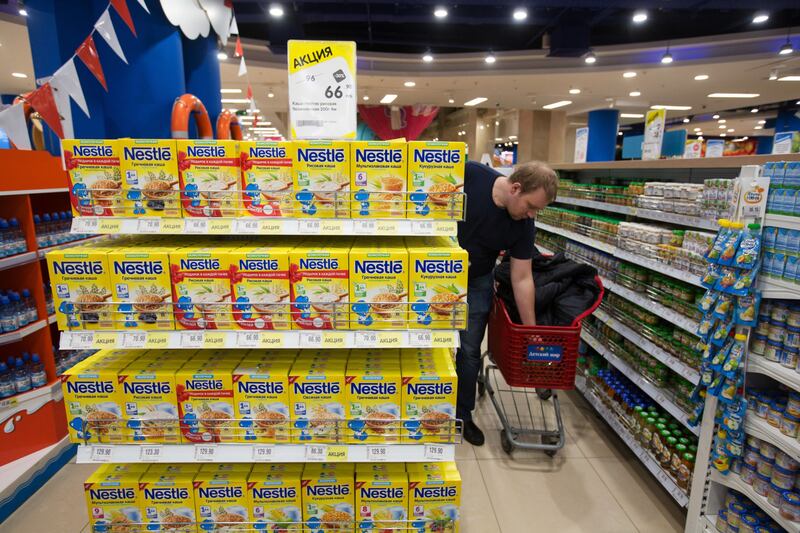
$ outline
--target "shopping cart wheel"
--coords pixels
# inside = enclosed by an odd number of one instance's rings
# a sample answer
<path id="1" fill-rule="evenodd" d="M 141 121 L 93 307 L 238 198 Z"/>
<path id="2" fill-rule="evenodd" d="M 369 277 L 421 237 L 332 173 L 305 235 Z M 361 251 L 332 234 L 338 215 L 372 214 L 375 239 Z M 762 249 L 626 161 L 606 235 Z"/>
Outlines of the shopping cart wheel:
<path id="1" fill-rule="evenodd" d="M 536 392 L 540 400 L 545 401 L 549 400 L 551 398 L 552 394 L 552 389 L 548 389 L 538 388 L 537 387 Z"/>
<path id="2" fill-rule="evenodd" d="M 501 445 L 502 449 L 508 454 L 511 454 L 513 450 L 513 445 L 509 439 L 504 428 L 500 433 Z"/>
<path id="3" fill-rule="evenodd" d="M 483 397 L 485 395 L 486 389 L 484 379 L 482 375 L 478 377 L 477 390 L 479 397 Z"/>
<path id="4" fill-rule="evenodd" d="M 549 445 L 558 445 L 560 438 L 552 435 L 542 435 L 541 440 L 542 444 Z M 554 457 L 558 450 L 545 450 L 546 455 L 550 457 Z"/>

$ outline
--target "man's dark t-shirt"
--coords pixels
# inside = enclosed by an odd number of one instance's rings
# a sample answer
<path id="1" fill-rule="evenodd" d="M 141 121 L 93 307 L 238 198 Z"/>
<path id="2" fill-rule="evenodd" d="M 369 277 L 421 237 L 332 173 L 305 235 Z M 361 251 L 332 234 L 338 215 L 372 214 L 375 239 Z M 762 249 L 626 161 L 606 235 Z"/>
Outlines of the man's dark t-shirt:
<path id="1" fill-rule="evenodd" d="M 508 250 L 511 257 L 518 259 L 531 259 L 533 255 L 535 227 L 533 220 L 527 219 L 518 221 L 511 218 L 506 210 L 496 206 L 492 198 L 492 190 L 495 180 L 502 175 L 490 167 L 473 161 L 468 161 L 465 166 L 465 178 L 464 191 L 467 197 L 465 220 L 458 223 L 458 240 L 461 247 L 469 252 L 469 279 L 490 273 L 501 250 Z"/>

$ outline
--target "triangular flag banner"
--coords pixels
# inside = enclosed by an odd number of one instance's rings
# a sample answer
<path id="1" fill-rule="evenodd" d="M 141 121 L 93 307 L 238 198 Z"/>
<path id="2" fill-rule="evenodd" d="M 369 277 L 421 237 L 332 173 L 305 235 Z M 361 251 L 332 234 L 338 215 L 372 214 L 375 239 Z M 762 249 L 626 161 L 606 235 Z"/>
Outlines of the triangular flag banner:
<path id="1" fill-rule="evenodd" d="M 235 57 L 239 57 L 243 56 L 243 51 L 241 41 L 239 37 L 237 36 L 235 47 Z"/>
<path id="2" fill-rule="evenodd" d="M 257 114 L 258 113 L 254 114 L 253 127 L 257 127 L 259 123 L 259 119 L 258 121 L 259 115 Z"/>
<path id="3" fill-rule="evenodd" d="M 48 82 L 31 93 L 26 100 L 56 134 L 63 140 L 64 134 L 59 113 L 55 101 L 52 89 Z"/>
<path id="4" fill-rule="evenodd" d="M 254 100 L 251 97 L 249 105 L 249 109 L 251 113 L 256 113 L 256 104 Z"/>
<path id="5" fill-rule="evenodd" d="M 140 6 L 149 14 L 150 14 L 149 8 L 147 6 L 145 2 L 145 0 L 137 0 Z"/>
<path id="6" fill-rule="evenodd" d="M 247 88 L 247 92 L 246 94 L 247 98 L 252 100 L 253 96 L 253 92 L 252 88 L 250 84 L 248 84 Z"/>
<path id="7" fill-rule="evenodd" d="M 127 0 L 110 0 L 110 3 L 114 8 L 135 36 L 137 35 L 133 21 L 129 10 L 127 4 Z"/>
<path id="8" fill-rule="evenodd" d="M 235 35 L 239 36 L 239 32 L 235 14 L 232 17 L 230 26 L 229 33 Z"/>
<path id="9" fill-rule="evenodd" d="M 50 78 L 50 83 L 57 108 L 61 117 L 61 122 L 65 138 L 74 138 L 74 132 L 70 98 L 74 99 L 83 112 L 89 117 L 87 105 L 80 85 L 75 67 L 72 59 L 70 59 Z"/>
<path id="10" fill-rule="evenodd" d="M 245 60 L 243 56 L 242 55 L 239 68 L 238 73 L 239 78 L 247 73 L 247 69 L 245 64 Z"/>
<path id="11" fill-rule="evenodd" d="M 122 60 L 127 64 L 128 63 L 120 44 L 113 26 L 108 10 L 106 9 L 96 23 L 94 27 L 101 36 L 118 56 Z"/>
<path id="12" fill-rule="evenodd" d="M 106 91 L 108 91 L 108 89 L 101 64 L 99 60 L 99 56 L 92 36 L 90 34 L 85 41 L 80 46 L 75 53 L 83 62 L 96 78 Z"/>
<path id="13" fill-rule="evenodd" d="M 230 34 L 229 30 L 230 26 L 230 21 L 233 17 L 232 4 L 225 0 L 197 0 L 200 6 L 204 11 L 214 31 L 218 36 L 223 46 L 226 46 Z"/>
<path id="14" fill-rule="evenodd" d="M 24 110 L 24 105 L 20 103 L 9 107 L 0 112 L 0 129 L 4 131 L 11 142 L 15 145 L 17 149 L 31 150 L 31 145 Z"/>

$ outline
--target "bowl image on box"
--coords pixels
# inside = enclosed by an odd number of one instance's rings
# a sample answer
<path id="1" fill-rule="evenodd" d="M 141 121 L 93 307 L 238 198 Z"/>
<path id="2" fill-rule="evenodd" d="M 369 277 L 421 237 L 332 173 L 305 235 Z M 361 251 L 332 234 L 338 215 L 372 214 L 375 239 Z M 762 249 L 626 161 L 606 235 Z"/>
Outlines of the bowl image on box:
<path id="1" fill-rule="evenodd" d="M 242 169 L 242 196 L 244 208 L 243 216 L 266 217 L 285 217 L 292 216 L 292 180 L 294 149 L 292 141 L 242 141 L 240 145 L 240 157 Z"/>
<path id="2" fill-rule="evenodd" d="M 125 196 L 123 202 L 125 216 L 169 217 L 180 218 L 181 212 L 176 145 L 174 140 L 144 139 L 132 139 L 128 138 L 119 140 L 121 152 L 121 162 Z"/>
<path id="3" fill-rule="evenodd" d="M 122 176 L 120 167 L 119 142 L 115 140 L 87 140 L 66 139 L 62 140 L 62 157 L 63 165 L 70 177 L 70 200 L 74 216 L 113 216 L 122 214 Z"/>

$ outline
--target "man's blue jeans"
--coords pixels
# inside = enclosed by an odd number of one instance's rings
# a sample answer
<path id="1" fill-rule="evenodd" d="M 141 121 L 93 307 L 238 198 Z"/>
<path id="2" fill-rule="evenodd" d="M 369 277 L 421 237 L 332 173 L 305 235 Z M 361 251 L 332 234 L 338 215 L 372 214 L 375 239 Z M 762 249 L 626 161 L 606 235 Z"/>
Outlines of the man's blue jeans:
<path id="1" fill-rule="evenodd" d="M 492 271 L 485 275 L 469 280 L 467 293 L 468 311 L 467 330 L 460 332 L 460 347 L 457 351 L 456 358 L 456 368 L 458 377 L 457 406 L 457 417 L 467 422 L 472 419 L 472 411 L 475 407 L 476 389 L 478 377 L 482 369 L 481 346 L 484 336 L 493 299 L 494 276 Z"/>

